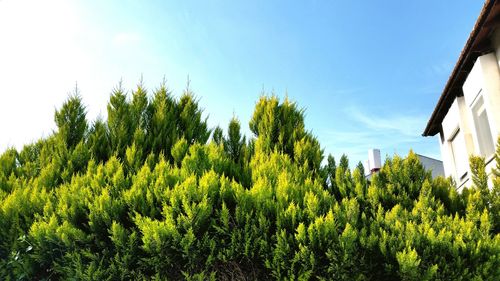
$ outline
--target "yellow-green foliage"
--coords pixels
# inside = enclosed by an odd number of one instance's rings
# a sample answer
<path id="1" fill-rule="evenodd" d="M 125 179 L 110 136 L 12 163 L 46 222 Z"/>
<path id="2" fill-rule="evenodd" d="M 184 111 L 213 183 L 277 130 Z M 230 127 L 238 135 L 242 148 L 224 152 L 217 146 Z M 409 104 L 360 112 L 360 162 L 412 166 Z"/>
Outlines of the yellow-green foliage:
<path id="1" fill-rule="evenodd" d="M 317 139 L 305 129 L 303 111 L 287 99 L 282 102 L 276 97 L 261 97 L 249 124 L 254 136 L 249 139 L 242 136 L 237 118 L 231 119 L 226 138 L 220 128 L 215 129 L 212 140 L 208 141 L 210 131 L 195 99 L 188 89 L 177 101 L 162 84 L 150 97 L 140 84 L 130 99 L 120 87 L 114 90 L 108 105 L 108 119 L 87 124 L 82 103 L 78 96 L 72 96 L 55 115 L 59 130 L 53 135 L 26 146 L 19 152 L 12 148 L 0 155 L 0 279 L 5 280 L 180 280 L 500 280 L 500 171 L 495 171 L 494 189 L 488 188 L 483 158 L 471 158 L 474 186 L 459 194 L 449 179 L 432 179 L 412 151 L 405 157 L 396 156 L 387 160 L 380 172 L 367 181 L 361 164 L 351 171 L 346 155 L 341 158 L 338 166 L 331 155 L 322 167 L 323 152 Z M 500 163 L 500 149 L 496 159 Z"/>

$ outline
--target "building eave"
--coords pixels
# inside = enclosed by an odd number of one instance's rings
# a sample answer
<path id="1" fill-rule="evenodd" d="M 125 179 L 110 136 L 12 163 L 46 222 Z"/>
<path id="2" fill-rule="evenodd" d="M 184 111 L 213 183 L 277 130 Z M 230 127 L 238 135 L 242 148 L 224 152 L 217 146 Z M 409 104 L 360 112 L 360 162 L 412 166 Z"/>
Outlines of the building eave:
<path id="1" fill-rule="evenodd" d="M 492 51 L 489 39 L 491 33 L 496 25 L 500 20 L 500 6 L 497 0 L 487 0 L 484 4 L 480 14 L 472 30 L 448 80 L 422 135 L 425 136 L 433 136 L 440 132 L 442 122 L 453 102 L 456 97 L 463 95 L 462 90 L 462 86 L 478 57 L 483 54 Z"/>

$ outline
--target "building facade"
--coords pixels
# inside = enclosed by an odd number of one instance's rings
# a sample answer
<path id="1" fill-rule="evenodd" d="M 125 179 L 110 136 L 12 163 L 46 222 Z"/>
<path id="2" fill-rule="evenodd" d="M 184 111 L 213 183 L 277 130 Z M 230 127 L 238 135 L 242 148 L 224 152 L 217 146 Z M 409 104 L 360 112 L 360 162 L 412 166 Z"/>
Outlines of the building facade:
<path id="1" fill-rule="evenodd" d="M 500 5 L 497 0 L 486 1 L 479 17 L 472 31 L 425 129 L 423 136 L 433 136 L 439 133 L 439 138 L 445 174 L 454 178 L 459 189 L 471 184 L 471 175 L 469 165 L 469 157 L 473 155 L 479 155 L 485 158 L 488 174 L 496 165 L 494 157 L 497 140 L 500 135 Z"/>
<path id="2" fill-rule="evenodd" d="M 379 149 L 370 149 L 368 152 L 368 159 L 364 162 L 365 176 L 369 181 L 372 175 L 378 172 L 382 167 L 382 163 L 380 151 Z M 422 165 L 426 170 L 431 171 L 432 178 L 434 178 L 445 175 L 444 171 L 443 162 L 439 160 L 429 157 L 418 154 L 416 154 L 419 160 Z"/>

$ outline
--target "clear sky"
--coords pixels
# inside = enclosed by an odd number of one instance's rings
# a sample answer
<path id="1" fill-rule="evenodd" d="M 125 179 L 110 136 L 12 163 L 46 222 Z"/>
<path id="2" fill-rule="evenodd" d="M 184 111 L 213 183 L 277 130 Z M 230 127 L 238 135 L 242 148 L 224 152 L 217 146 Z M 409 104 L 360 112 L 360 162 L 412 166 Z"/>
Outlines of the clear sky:
<path id="1" fill-rule="evenodd" d="M 12 145 L 19 149 L 25 144 L 51 133 L 55 128 L 53 114 L 77 84 L 91 120 L 99 115 L 106 116 L 106 104 L 112 89 L 122 79 L 125 89 L 133 89 L 142 75 L 145 86 L 152 90 L 165 78 L 174 95 L 181 95 L 189 75 L 192 88 L 209 117 L 210 126 L 219 125 L 225 129 L 233 114 L 239 118 L 246 134 L 250 135 L 248 124 L 256 101 L 263 91 L 292 99 L 306 109 L 306 125 L 319 139 L 327 154 L 331 153 L 338 159 L 342 153 L 348 154 L 352 165 L 367 158 L 368 148 L 380 148 L 382 155 L 406 154 L 411 147 L 419 154 L 440 158 L 437 138 L 423 138 L 421 134 L 451 71 L 482 7 L 483 1 L 458 0 L 304 1 L 90 1 L 44 1 L 0 0 L 0 152 Z"/>

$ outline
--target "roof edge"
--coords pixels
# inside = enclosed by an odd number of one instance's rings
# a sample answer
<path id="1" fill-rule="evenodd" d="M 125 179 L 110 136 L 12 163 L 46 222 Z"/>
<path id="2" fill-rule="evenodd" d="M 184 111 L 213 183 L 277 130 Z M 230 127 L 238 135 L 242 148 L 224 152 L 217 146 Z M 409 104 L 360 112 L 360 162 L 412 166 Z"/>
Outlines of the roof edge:
<path id="1" fill-rule="evenodd" d="M 450 96 L 456 88 L 454 86 L 457 76 L 462 70 L 465 63 L 469 58 L 471 54 L 471 50 L 475 41 L 496 1 L 497 0 L 486 0 L 475 24 L 458 59 L 441 95 L 433 112 L 421 136 L 435 136 L 440 130 L 440 124 L 443 117 L 437 116 L 444 110 L 449 111 L 443 107 L 448 106 Z M 453 98 L 457 96 L 456 94 Z"/>

